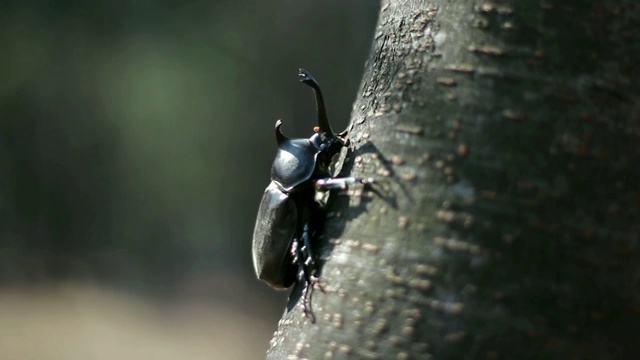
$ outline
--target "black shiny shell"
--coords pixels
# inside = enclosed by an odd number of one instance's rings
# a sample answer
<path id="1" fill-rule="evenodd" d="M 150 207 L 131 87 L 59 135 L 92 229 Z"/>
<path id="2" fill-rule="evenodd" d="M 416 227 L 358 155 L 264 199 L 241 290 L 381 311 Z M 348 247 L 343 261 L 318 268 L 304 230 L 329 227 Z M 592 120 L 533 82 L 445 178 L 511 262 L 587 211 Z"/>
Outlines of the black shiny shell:
<path id="1" fill-rule="evenodd" d="M 298 214 L 294 200 L 281 190 L 277 183 L 271 182 L 264 192 L 259 208 L 253 236 L 252 252 L 254 269 L 258 278 L 268 283 L 275 288 L 282 289 L 289 287 L 295 280 L 297 265 L 292 264 L 292 256 L 289 252 L 296 228 Z"/>
<path id="2" fill-rule="evenodd" d="M 319 151 L 317 147 L 308 139 L 288 139 L 279 144 L 277 154 L 271 170 L 271 179 L 280 184 L 285 191 L 290 191 L 299 185 L 310 179 L 315 170 L 317 158 Z"/>

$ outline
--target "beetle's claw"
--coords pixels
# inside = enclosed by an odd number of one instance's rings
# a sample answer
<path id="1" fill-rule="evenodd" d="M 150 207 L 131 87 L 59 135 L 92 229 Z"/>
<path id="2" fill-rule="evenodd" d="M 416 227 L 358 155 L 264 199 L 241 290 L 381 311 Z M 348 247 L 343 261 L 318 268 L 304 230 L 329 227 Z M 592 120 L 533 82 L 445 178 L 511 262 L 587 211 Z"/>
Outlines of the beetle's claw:
<path id="1" fill-rule="evenodd" d="M 313 275 L 312 275 L 310 279 L 311 285 L 315 290 L 316 287 L 321 290 L 319 291 L 325 292 L 324 287 L 320 281 L 320 278 Z"/>
<path id="2" fill-rule="evenodd" d="M 370 187 L 375 184 L 379 184 L 380 183 L 378 180 L 371 178 L 363 178 L 359 180 L 361 184 L 366 187 Z"/>
<path id="3" fill-rule="evenodd" d="M 311 323 L 315 323 L 316 319 L 311 306 L 312 300 L 313 291 L 315 287 L 315 284 L 318 284 L 318 278 L 311 275 L 309 279 L 305 279 L 305 287 L 303 291 L 302 298 L 303 299 L 302 304 L 303 312 L 305 316 L 310 319 Z"/>

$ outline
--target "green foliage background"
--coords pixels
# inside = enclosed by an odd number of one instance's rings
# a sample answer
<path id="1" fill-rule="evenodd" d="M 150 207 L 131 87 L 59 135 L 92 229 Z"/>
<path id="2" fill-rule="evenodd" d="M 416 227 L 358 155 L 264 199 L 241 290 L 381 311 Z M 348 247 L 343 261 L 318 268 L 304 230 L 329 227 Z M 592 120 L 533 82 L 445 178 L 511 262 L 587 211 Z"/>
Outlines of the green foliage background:
<path id="1" fill-rule="evenodd" d="M 170 298 L 209 292 L 212 299 L 239 302 L 249 311 L 260 313 L 262 307 L 255 298 L 239 298 L 234 281 L 272 304 L 263 308 L 278 315 L 285 303 L 254 277 L 250 256 L 251 236 L 258 203 L 268 179 L 275 148 L 272 129 L 276 119 L 283 118 L 285 131 L 292 136 L 308 136 L 315 124 L 312 92 L 297 83 L 297 67 L 303 67 L 312 72 L 322 85 L 335 129 L 345 127 L 368 53 L 379 3 L 369 0 L 296 1 L 284 0 L 258 1 L 43 1 L 13 0 L 0 5 L 0 239 L 0 280 L 4 287 L 71 280 L 92 282 L 154 297 Z"/>

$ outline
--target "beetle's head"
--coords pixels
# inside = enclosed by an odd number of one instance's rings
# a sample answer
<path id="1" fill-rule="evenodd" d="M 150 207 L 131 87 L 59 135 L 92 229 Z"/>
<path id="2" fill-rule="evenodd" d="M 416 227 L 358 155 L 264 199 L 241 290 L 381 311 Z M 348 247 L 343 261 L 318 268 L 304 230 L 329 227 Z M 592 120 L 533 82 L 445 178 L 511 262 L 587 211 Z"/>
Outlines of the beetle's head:
<path id="1" fill-rule="evenodd" d="M 337 134 L 321 132 L 317 126 L 314 130 L 314 133 L 308 140 L 305 146 L 314 149 L 316 153 L 322 153 L 331 156 L 338 153 L 344 146 L 348 146 L 349 141 L 346 137 L 347 131 Z M 289 148 L 288 144 L 292 142 L 292 140 L 281 132 L 282 120 L 277 120 L 275 127 L 275 137 L 279 148 Z M 293 142 L 304 140 L 302 139 L 293 139 Z"/>
<path id="2" fill-rule="evenodd" d="M 348 145 L 348 139 L 345 139 L 346 133 L 338 134 L 329 133 L 321 132 L 317 126 L 314 130 L 315 133 L 309 138 L 310 143 L 321 153 L 331 156 L 338 153 L 343 147 Z"/>

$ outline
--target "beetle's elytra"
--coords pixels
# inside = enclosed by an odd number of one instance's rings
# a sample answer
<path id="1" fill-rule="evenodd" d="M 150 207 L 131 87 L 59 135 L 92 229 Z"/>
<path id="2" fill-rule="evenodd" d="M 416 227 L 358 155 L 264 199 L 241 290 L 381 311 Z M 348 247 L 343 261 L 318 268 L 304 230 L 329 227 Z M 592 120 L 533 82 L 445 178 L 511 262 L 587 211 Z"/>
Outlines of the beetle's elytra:
<path id="1" fill-rule="evenodd" d="M 345 139 L 346 133 L 334 134 L 327 117 L 323 98 L 319 85 L 309 72 L 300 68 L 298 75 L 301 81 L 313 89 L 317 106 L 318 126 L 315 133 L 310 138 L 292 139 L 285 136 L 280 129 L 282 123 L 279 119 L 275 125 L 275 135 L 278 149 L 271 171 L 271 182 L 264 192 L 259 208 L 253 235 L 253 265 L 258 277 L 276 289 L 285 289 L 298 280 L 304 281 L 303 306 L 305 315 L 313 317 L 308 301 L 315 280 L 316 262 L 311 246 L 321 217 L 321 206 L 315 200 L 315 190 L 325 191 L 340 188 L 356 183 L 371 184 L 374 180 L 355 178 L 330 178 L 329 169 L 333 157 L 349 142 Z"/>

